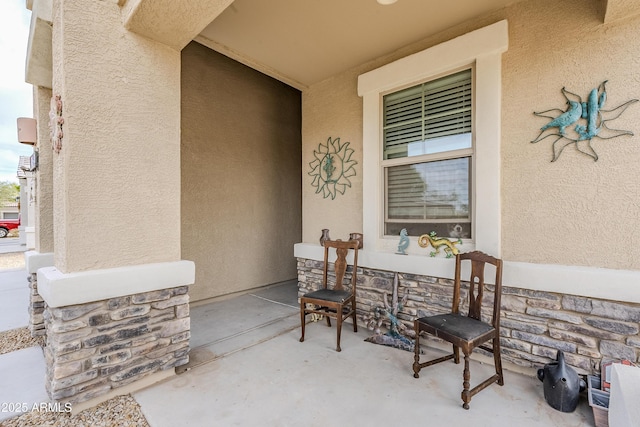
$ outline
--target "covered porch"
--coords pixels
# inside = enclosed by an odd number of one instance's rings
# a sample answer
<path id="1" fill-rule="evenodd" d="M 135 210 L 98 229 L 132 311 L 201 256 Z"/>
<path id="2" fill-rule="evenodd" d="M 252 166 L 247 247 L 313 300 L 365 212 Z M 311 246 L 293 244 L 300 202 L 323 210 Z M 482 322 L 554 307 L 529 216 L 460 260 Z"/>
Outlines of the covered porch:
<path id="1" fill-rule="evenodd" d="M 268 2 L 252 0 L 191 1 L 185 11 L 174 3 L 143 0 L 96 2 L 86 1 L 28 2 L 34 9 L 32 48 L 43 40 L 45 56 L 30 55 L 26 75 L 34 86 L 39 140 L 36 249 L 26 268 L 38 306 L 33 333 L 44 333 L 44 308 L 57 315 L 49 348 L 55 371 L 70 378 L 49 378 L 53 400 L 83 403 L 136 383 L 135 373 L 154 369 L 159 381 L 176 370 L 188 375 L 222 360 L 231 360 L 264 345 L 282 344 L 295 335 L 295 312 L 259 297 L 271 285 L 292 280 L 304 289 L 320 256 L 319 231 L 330 228 L 332 238 L 346 239 L 350 233 L 364 233 L 362 264 L 368 284 L 364 308 L 379 304 L 392 272 L 408 275 L 420 302 L 402 313 L 404 323 L 432 308 L 452 277 L 452 260 L 430 256 L 411 234 L 408 255 L 397 255 L 398 236 L 386 230 L 385 168 L 398 165 L 382 153 L 381 101 L 385 95 L 467 68 L 473 86 L 473 146 L 465 148 L 471 168 L 470 236 L 464 236 L 461 250 L 481 250 L 505 260 L 505 358 L 526 371 L 550 361 L 559 348 L 571 354 L 570 363 L 582 373 L 596 373 L 603 358 L 640 359 L 640 295 L 634 285 L 640 278 L 640 245 L 636 245 L 639 190 L 636 168 L 640 156 L 632 134 L 596 145 L 600 156 L 597 162 L 569 144 L 560 161 L 550 163 L 552 140 L 530 144 L 542 124 L 532 111 L 565 104 L 560 87 L 569 86 L 584 96 L 607 79 L 613 106 L 640 92 L 635 73 L 640 47 L 637 37 L 640 7 L 625 0 L 574 0 L 470 1 L 432 13 L 437 2 L 402 0 L 387 6 L 370 1 L 307 3 L 290 0 Z M 349 165 L 348 180 L 318 182 L 317 156 L 331 149 Z M 638 113 L 631 107 L 615 126 L 638 132 Z M 272 318 L 225 308 L 246 299 Z M 349 363 L 385 350 L 366 345 Z M 54 148 L 48 138 L 49 115 L 56 117 Z M 623 223 L 631 245 L 610 240 L 619 233 Z M 318 350 L 324 359 L 335 355 L 295 342 L 295 351 Z M 68 351 L 87 356 L 84 363 L 68 363 Z M 271 364 L 285 346 L 264 350 Z M 150 352 L 157 360 L 131 357 Z M 61 345 L 68 337 L 76 347 Z M 249 396 L 250 377 L 243 383 Z M 258 323 L 243 323 L 253 315 Z M 154 349 L 158 341 L 166 354 Z"/>
<path id="2" fill-rule="evenodd" d="M 124 410 L 119 397 L 70 416 L 66 413 L 3 413 L 1 420 L 7 426 L 23 426 L 57 422 L 61 425 L 74 426 L 76 422 L 117 423 L 143 416 L 138 425 L 157 427 L 181 425 L 217 425 L 322 426 L 335 416 L 338 425 L 349 425 L 355 422 L 371 425 L 404 424 L 421 424 L 437 418 L 439 425 L 461 425 L 467 423 L 489 427 L 512 426 L 514 422 L 525 427 L 549 426 L 578 427 L 594 424 L 593 414 L 584 393 L 575 412 L 566 414 L 555 410 L 544 401 L 541 381 L 508 365 L 504 387 L 492 386 L 475 397 L 470 412 L 460 408 L 461 366 L 450 363 L 441 364 L 424 372 L 420 379 L 414 379 L 412 373 L 412 353 L 363 341 L 372 333 L 362 327 L 356 335 L 345 325 L 342 353 L 335 352 L 335 330 L 322 322 L 308 324 L 307 340 L 300 344 L 299 311 L 297 304 L 297 285 L 286 283 L 271 288 L 193 307 L 192 312 L 192 355 L 190 363 L 177 376 L 130 394 L 134 400 Z M 32 348 L 0 355 L 0 370 L 7 382 L 0 392 L 0 400 L 8 402 L 21 401 L 30 406 L 47 401 L 40 375 L 27 375 L 45 370 L 44 357 Z M 21 286 L 18 272 L 1 272 L 3 303 L 25 306 L 27 300 L 27 289 Z M 0 334 L 7 328 L 26 327 L 27 318 L 23 315 L 18 325 L 4 313 L 0 318 Z M 492 369 L 491 364 L 473 361 L 473 372 L 480 378 Z M 427 353 L 438 354 L 438 349 L 429 349 Z"/>

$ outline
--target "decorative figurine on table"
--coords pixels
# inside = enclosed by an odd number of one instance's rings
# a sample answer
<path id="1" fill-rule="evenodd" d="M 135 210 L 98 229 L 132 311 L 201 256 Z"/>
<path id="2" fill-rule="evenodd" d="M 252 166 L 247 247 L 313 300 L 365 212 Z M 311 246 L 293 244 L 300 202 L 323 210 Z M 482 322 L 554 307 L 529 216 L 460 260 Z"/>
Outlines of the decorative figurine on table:
<path id="1" fill-rule="evenodd" d="M 383 299 L 384 307 L 375 307 L 371 315 L 362 319 L 369 329 L 374 331 L 375 335 L 364 340 L 376 344 L 384 345 L 412 352 L 414 352 L 415 342 L 406 336 L 415 336 L 415 332 L 411 329 L 406 327 L 398 318 L 398 313 L 407 302 L 409 289 L 407 288 L 404 296 L 400 302 L 398 300 L 398 273 L 396 272 L 394 276 L 392 303 L 390 304 L 387 299 L 388 295 L 385 291 Z M 382 335 L 380 328 L 385 322 L 389 322 L 389 331 Z"/>
<path id="2" fill-rule="evenodd" d="M 406 250 L 408 247 L 410 242 L 406 228 L 403 228 L 400 232 L 400 240 L 398 245 L 397 254 L 400 254 L 407 255 Z"/>
<path id="3" fill-rule="evenodd" d="M 424 234 L 419 237 L 418 242 L 419 246 L 425 248 L 430 245 L 436 250 L 431 252 L 429 256 L 434 257 L 440 252 L 440 248 L 443 247 L 446 254 L 446 258 L 450 258 L 455 255 L 459 254 L 459 250 L 454 245 L 462 243 L 461 238 L 456 241 L 452 241 L 447 238 L 443 238 L 437 237 L 436 233 L 437 232 L 433 231 L 428 234 Z"/>

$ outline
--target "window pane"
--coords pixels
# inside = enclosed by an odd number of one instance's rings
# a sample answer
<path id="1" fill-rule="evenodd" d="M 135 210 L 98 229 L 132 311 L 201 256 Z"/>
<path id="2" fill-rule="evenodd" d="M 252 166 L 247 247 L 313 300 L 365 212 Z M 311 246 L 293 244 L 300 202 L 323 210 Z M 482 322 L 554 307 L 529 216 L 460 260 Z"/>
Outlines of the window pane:
<path id="1" fill-rule="evenodd" d="M 470 69 L 428 82 L 385 96 L 383 104 L 384 159 L 390 159 L 442 152 L 454 149 L 468 148 L 472 146 L 471 138 L 472 126 L 472 74 Z"/>
<path id="2" fill-rule="evenodd" d="M 471 157 L 459 158 L 390 167 L 386 169 L 386 223 L 387 234 L 398 234 L 390 231 L 395 230 L 397 224 L 402 228 L 409 227 L 413 230 L 425 229 L 423 231 L 409 232 L 410 236 L 434 231 L 438 232 L 433 224 L 441 224 L 437 229 L 442 230 L 439 235 L 446 236 L 455 231 L 452 227 L 458 224 L 470 223 L 471 214 L 470 209 L 470 189 Z M 470 226 L 464 226 L 466 237 L 470 238 Z"/>
<path id="3" fill-rule="evenodd" d="M 459 238 L 466 239 L 471 238 L 471 222 L 461 222 L 431 223 L 420 223 L 404 222 L 400 223 L 388 222 L 385 225 L 385 235 L 394 236 L 399 236 L 402 229 L 406 229 L 409 236 L 419 236 L 423 234 L 427 234 L 434 231 L 438 237 Z"/>

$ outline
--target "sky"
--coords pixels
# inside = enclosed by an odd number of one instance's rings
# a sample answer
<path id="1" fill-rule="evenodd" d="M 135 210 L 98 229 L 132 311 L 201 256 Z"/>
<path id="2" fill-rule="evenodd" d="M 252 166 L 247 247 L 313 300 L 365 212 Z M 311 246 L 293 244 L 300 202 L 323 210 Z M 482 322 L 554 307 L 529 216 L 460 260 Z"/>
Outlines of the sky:
<path id="1" fill-rule="evenodd" d="M 33 150 L 32 146 L 18 143 L 17 138 L 17 127 L 16 118 L 21 117 L 33 117 L 32 100 L 32 85 L 25 83 L 25 62 L 31 13 L 25 6 L 25 0 L 0 0 L 0 7 L 0 70 L 0 181 L 8 181 L 18 183 L 16 173 L 20 156 L 28 156 L 32 154 Z"/>

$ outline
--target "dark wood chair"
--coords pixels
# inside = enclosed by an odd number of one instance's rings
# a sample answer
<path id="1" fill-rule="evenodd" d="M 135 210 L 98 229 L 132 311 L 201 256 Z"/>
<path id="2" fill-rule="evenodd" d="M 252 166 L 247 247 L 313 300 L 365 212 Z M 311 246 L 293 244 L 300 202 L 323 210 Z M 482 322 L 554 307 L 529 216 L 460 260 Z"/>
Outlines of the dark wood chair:
<path id="1" fill-rule="evenodd" d="M 336 351 L 341 352 L 340 342 L 342 322 L 350 316 L 352 317 L 354 332 L 357 332 L 356 305 L 357 263 L 359 241 L 353 240 L 347 241 L 335 240 L 337 241 L 328 240 L 324 242 L 324 260 L 322 289 L 304 294 L 300 299 L 301 333 L 300 343 L 304 341 L 305 333 L 306 315 L 313 313 L 325 316 L 328 326 L 331 326 L 331 318 L 336 318 L 337 338 L 337 344 Z M 335 249 L 337 258 L 334 263 L 335 277 L 335 284 L 330 288 L 328 279 L 329 255 L 330 249 Z M 351 276 L 351 283 L 348 289 L 343 286 L 347 265 L 346 257 L 351 248 L 353 252 L 353 268 Z"/>
<path id="2" fill-rule="evenodd" d="M 419 373 L 422 368 L 451 359 L 457 364 L 460 362 L 459 349 L 462 349 L 464 356 L 463 389 L 461 395 L 464 409 L 469 409 L 469 402 L 474 395 L 488 386 L 496 382 L 500 385 L 504 385 L 500 349 L 500 307 L 502 288 L 502 261 L 498 259 L 478 251 L 456 255 L 456 264 L 452 308 L 451 313 L 420 318 L 415 320 L 414 324 L 416 335 L 413 369 L 415 378 L 419 378 Z M 493 354 L 496 373 L 470 390 L 470 380 L 469 357 L 472 352 L 477 346 Z M 422 331 L 453 344 L 453 353 L 439 358 L 420 363 L 420 349 L 419 338 Z M 482 304 L 485 284 L 484 275 L 486 264 L 492 264 L 495 268 L 495 288 L 490 322 L 482 320 Z M 471 270 L 468 293 L 469 297 L 469 308 L 468 315 L 464 315 L 459 312 L 461 292 L 461 273 L 462 261 L 470 260 Z M 488 341 L 492 341 L 491 347 L 487 346 Z"/>

